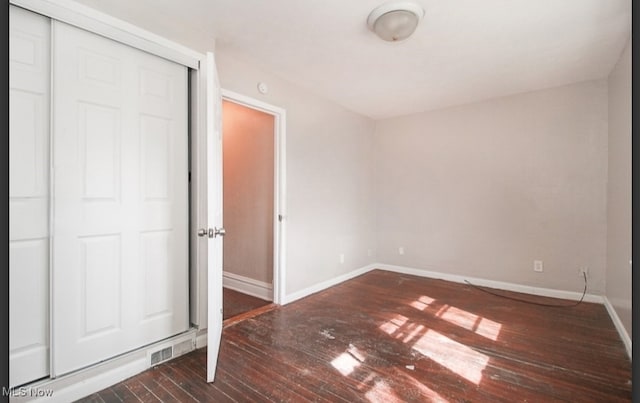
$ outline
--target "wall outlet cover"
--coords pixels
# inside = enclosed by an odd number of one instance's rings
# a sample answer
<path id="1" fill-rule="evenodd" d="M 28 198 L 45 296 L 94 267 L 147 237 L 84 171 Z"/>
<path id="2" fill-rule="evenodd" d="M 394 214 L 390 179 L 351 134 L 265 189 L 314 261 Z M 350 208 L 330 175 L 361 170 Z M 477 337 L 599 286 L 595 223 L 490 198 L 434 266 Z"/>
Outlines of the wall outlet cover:
<path id="1" fill-rule="evenodd" d="M 543 272 L 543 262 L 540 260 L 534 260 L 534 265 L 533 270 L 537 272 Z"/>

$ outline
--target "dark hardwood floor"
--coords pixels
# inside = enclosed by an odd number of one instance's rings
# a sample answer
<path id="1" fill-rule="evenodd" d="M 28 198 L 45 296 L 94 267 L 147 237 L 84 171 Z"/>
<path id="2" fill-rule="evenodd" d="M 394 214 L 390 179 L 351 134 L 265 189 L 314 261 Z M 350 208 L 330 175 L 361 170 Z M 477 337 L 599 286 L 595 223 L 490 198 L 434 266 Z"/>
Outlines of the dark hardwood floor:
<path id="1" fill-rule="evenodd" d="M 224 329 L 216 378 L 213 384 L 206 384 L 206 349 L 199 349 L 85 398 L 83 402 L 156 401 L 226 401 L 411 402 L 415 401 L 464 402 L 604 402 L 631 401 L 631 364 L 624 347 L 603 305 L 589 303 L 563 308 L 553 308 L 512 301 L 490 295 L 467 285 L 376 270 L 283 307 L 278 307 Z M 570 304 L 574 302 L 497 291 L 501 293 L 545 303 Z"/>
<path id="2" fill-rule="evenodd" d="M 225 320 L 246 312 L 271 304 L 271 302 L 226 288 L 223 288 L 223 319 Z"/>

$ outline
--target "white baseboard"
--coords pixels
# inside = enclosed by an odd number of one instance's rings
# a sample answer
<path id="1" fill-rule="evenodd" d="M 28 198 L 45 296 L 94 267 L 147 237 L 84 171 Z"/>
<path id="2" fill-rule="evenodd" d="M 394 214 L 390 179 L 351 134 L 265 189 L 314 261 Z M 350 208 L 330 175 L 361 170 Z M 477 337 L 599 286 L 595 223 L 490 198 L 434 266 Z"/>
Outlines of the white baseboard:
<path id="1" fill-rule="evenodd" d="M 181 354 L 192 351 L 196 344 L 196 330 L 192 329 L 182 334 L 153 344 L 132 352 L 55 379 L 49 379 L 33 383 L 21 388 L 15 388 L 13 397 L 9 397 L 11 402 L 40 402 L 53 403 L 60 402 L 64 403 L 77 400 L 113 385 L 150 368 L 148 353 L 168 345 L 177 345 L 190 340 L 192 348 L 182 352 Z"/>
<path id="2" fill-rule="evenodd" d="M 373 270 L 378 266 L 375 265 L 368 265 L 337 277 L 330 279 L 285 296 L 284 298 L 283 305 L 287 304 L 323 290 Z"/>
<path id="3" fill-rule="evenodd" d="M 425 270 L 400 266 L 383 264 L 382 263 L 371 265 L 378 269 L 430 278 L 444 280 L 459 283 L 465 283 L 465 280 L 475 285 L 492 288 L 523 293 L 540 296 L 574 300 L 579 301 L 583 293 L 529 286 L 511 283 L 484 279 Z M 587 293 L 584 297 L 585 302 L 603 303 L 604 301 L 602 296 Z"/>
<path id="4" fill-rule="evenodd" d="M 272 284 L 253 279 L 225 271 L 223 273 L 223 286 L 230 289 L 268 301 L 273 301 L 273 288 Z"/>
<path id="5" fill-rule="evenodd" d="M 604 305 L 606 308 L 625 346 L 628 355 L 631 360 L 632 358 L 632 341 L 627 331 L 622 322 L 615 309 L 607 297 L 604 297 Z"/>
<path id="6" fill-rule="evenodd" d="M 465 283 L 465 279 L 475 285 L 492 288 L 523 293 L 534 295 L 557 298 L 575 300 L 580 300 L 582 293 L 576 292 L 536 287 L 472 277 L 444 273 L 401 266 L 391 265 L 380 263 L 375 263 L 334 278 L 322 282 L 285 296 L 284 304 L 287 304 L 335 285 L 368 272 L 372 270 L 377 269 L 429 278 L 439 279 L 459 283 Z M 603 296 L 592 294 L 586 294 L 583 299 L 585 302 L 604 303 Z"/>
<path id="7" fill-rule="evenodd" d="M 207 329 L 203 329 L 199 330 L 196 336 L 195 343 L 195 348 L 198 349 L 207 346 L 208 341 L 207 334 Z"/>

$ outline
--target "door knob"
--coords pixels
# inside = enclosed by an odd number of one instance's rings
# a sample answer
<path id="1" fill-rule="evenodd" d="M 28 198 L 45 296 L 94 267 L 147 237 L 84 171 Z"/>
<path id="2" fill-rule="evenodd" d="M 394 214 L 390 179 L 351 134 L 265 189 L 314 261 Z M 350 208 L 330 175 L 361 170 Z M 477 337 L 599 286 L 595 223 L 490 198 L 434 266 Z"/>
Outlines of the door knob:
<path id="1" fill-rule="evenodd" d="M 222 237 L 226 235 L 226 230 L 222 227 L 216 227 L 215 229 L 211 228 L 207 229 L 202 228 L 198 230 L 197 234 L 199 237 L 203 237 L 208 236 L 209 238 L 213 238 L 217 236 L 221 236 Z"/>

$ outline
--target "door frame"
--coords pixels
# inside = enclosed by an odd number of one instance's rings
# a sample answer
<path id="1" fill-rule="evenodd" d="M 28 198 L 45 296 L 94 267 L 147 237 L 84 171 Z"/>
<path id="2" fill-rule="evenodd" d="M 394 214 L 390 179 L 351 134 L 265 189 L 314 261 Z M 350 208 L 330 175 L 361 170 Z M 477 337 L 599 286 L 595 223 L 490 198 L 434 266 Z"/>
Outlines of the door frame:
<path id="1" fill-rule="evenodd" d="M 286 110 L 281 108 L 247 96 L 222 88 L 222 99 L 271 115 L 274 119 L 274 178 L 273 249 L 273 303 L 281 305 L 285 302 L 286 244 L 286 144 Z"/>

